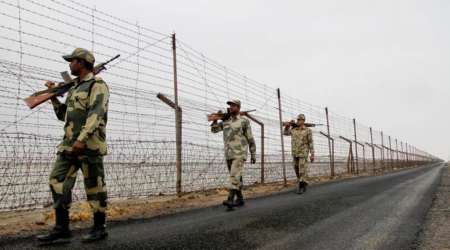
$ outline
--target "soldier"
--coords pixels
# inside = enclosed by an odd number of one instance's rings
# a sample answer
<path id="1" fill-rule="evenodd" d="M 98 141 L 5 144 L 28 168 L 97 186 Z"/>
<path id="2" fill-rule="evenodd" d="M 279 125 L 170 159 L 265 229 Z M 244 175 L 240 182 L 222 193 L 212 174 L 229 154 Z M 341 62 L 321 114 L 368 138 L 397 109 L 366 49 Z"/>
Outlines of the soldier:
<path id="1" fill-rule="evenodd" d="M 88 235 L 82 237 L 82 242 L 92 242 L 107 237 L 105 223 L 106 217 L 105 212 L 108 206 L 103 159 L 107 152 L 106 141 L 106 129 L 109 92 L 107 85 L 101 78 L 94 77 L 93 68 L 95 60 L 93 54 L 86 49 L 76 48 L 72 54 L 62 56 L 70 65 L 71 74 L 78 77 L 75 80 L 75 86 L 70 89 L 63 105 L 55 96 L 51 101 L 57 118 L 65 123 L 64 129 L 65 133 L 62 141 L 57 148 L 57 159 L 51 172 L 49 182 L 54 205 L 56 225 L 53 230 L 36 238 L 41 241 L 52 241 L 62 238 L 69 238 L 71 234 L 69 227 L 69 211 L 72 199 L 72 189 L 75 183 L 78 170 L 81 169 L 84 177 L 84 183 L 87 199 L 94 214 L 94 226 Z M 50 88 L 56 85 L 48 81 L 45 85 Z"/>
<path id="2" fill-rule="evenodd" d="M 226 103 L 231 106 L 229 114 L 223 114 L 222 110 L 218 113 L 222 115 L 222 122 L 214 121 L 211 126 L 211 132 L 216 133 L 223 131 L 223 135 L 225 152 L 225 157 L 230 175 L 228 183 L 229 193 L 228 199 L 222 203 L 229 208 L 236 206 L 241 206 L 245 205 L 242 193 L 243 182 L 242 175 L 244 163 L 247 159 L 249 148 L 251 155 L 251 162 L 253 165 L 256 161 L 256 145 L 252 133 L 249 120 L 239 114 L 241 105 L 240 100 L 231 100 Z M 235 194 L 238 198 L 234 201 Z"/>
<path id="3" fill-rule="evenodd" d="M 307 170 L 307 158 L 310 152 L 311 153 L 310 160 L 312 163 L 314 160 L 314 146 L 312 134 L 312 131 L 304 125 L 305 119 L 305 114 L 300 114 L 297 118 L 297 123 L 294 123 L 294 120 L 291 121 L 292 129 L 289 127 L 285 127 L 283 134 L 287 136 L 292 136 L 291 142 L 291 146 L 294 168 L 298 181 L 297 190 L 297 194 L 301 194 L 306 191 L 306 188 L 308 184 L 307 177 L 308 179 Z"/>

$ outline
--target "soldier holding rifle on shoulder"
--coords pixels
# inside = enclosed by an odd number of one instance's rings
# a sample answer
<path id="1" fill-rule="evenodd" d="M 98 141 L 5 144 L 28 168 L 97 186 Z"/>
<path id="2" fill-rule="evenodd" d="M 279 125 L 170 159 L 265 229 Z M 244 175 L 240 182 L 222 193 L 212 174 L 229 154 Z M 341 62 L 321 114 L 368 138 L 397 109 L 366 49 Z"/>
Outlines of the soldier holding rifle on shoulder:
<path id="1" fill-rule="evenodd" d="M 250 125 L 249 119 L 240 115 L 241 102 L 238 100 L 231 100 L 226 103 L 230 105 L 229 112 L 225 114 L 221 111 L 218 113 L 221 117 L 222 122 L 218 123 L 215 119 L 211 126 L 211 132 L 216 133 L 223 131 L 223 136 L 225 152 L 225 157 L 230 175 L 228 183 L 229 195 L 227 200 L 222 203 L 229 208 L 236 206 L 240 206 L 244 205 L 244 201 L 242 192 L 243 182 L 242 175 L 244 164 L 248 156 L 248 150 L 250 150 L 251 156 L 251 162 L 253 165 L 256 161 L 256 146 Z M 236 201 L 233 200 L 236 195 L 237 197 Z"/>
<path id="2" fill-rule="evenodd" d="M 69 91 L 65 103 L 60 103 L 55 95 L 51 100 L 57 118 L 65 123 L 64 129 L 65 133 L 63 140 L 59 145 L 57 158 L 50 175 L 50 187 L 54 204 L 56 225 L 53 230 L 45 234 L 37 236 L 38 240 L 47 242 L 70 237 L 71 233 L 69 229 L 69 210 L 71 206 L 73 189 L 79 168 L 83 172 L 85 189 L 88 201 L 94 213 L 94 226 L 88 235 L 82 237 L 82 242 L 92 242 L 107 237 L 105 224 L 106 216 L 105 212 L 108 206 L 107 193 L 103 163 L 103 156 L 107 154 L 106 137 L 106 128 L 109 97 L 109 89 L 103 80 L 94 76 L 97 72 L 93 72 L 95 59 L 91 52 L 82 48 L 76 48 L 72 54 L 63 56 L 66 61 L 70 62 L 71 74 L 78 77 L 74 80 L 74 85 Z M 54 87 L 55 83 L 47 82 L 46 86 L 50 88 Z"/>
<path id="3" fill-rule="evenodd" d="M 294 168 L 298 181 L 297 190 L 297 194 L 301 194 L 305 192 L 308 184 L 307 177 L 308 179 L 307 159 L 310 152 L 310 161 L 313 162 L 315 158 L 314 157 L 314 145 L 313 141 L 312 132 L 309 128 L 305 126 L 305 114 L 300 114 L 297 118 L 296 124 L 293 119 L 287 125 L 284 130 L 283 134 L 287 136 L 292 136 L 291 142 L 291 146 Z"/>

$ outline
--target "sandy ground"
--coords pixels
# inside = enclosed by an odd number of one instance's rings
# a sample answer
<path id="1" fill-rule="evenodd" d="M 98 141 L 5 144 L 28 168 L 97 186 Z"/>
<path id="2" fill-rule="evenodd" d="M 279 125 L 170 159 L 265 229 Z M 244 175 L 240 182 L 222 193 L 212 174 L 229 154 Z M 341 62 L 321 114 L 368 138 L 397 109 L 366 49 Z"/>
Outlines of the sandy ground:
<path id="1" fill-rule="evenodd" d="M 115 201 L 111 201 L 107 217 L 109 221 L 146 218 L 181 212 L 196 209 L 214 206 L 221 204 L 226 198 L 228 193 L 226 189 L 216 189 L 189 193 L 184 194 L 182 197 L 172 196 L 156 196 L 147 198 L 139 199 Z M 0 241 L 12 238 L 25 237 L 39 234 L 53 228 L 54 224 L 54 216 L 52 207 L 27 211 L 9 212 L 0 213 Z M 260 184 L 246 187 L 244 189 L 244 199 L 251 199 L 295 190 L 295 181 L 289 181 L 285 187 L 282 183 L 272 183 L 264 185 Z M 77 229 L 92 227 L 92 214 L 87 202 L 82 204 L 74 204 L 71 210 L 71 229 Z M 362 173 L 358 175 L 354 174 L 347 174 L 336 176 L 332 179 L 326 177 L 322 178 L 316 178 L 309 180 L 310 185 L 342 179 L 359 177 L 374 174 L 372 173 Z M 449 212 L 446 216 L 450 215 L 450 209 Z M 449 198 L 446 202 L 450 202 Z M 448 177 L 450 180 L 450 173 Z"/>
<path id="2" fill-rule="evenodd" d="M 448 162 L 444 170 L 440 186 L 438 188 L 434 197 L 433 204 L 428 213 L 426 217 L 426 221 L 423 229 L 421 235 L 421 249 L 440 249 L 438 250 L 450 249 L 450 166 Z"/>

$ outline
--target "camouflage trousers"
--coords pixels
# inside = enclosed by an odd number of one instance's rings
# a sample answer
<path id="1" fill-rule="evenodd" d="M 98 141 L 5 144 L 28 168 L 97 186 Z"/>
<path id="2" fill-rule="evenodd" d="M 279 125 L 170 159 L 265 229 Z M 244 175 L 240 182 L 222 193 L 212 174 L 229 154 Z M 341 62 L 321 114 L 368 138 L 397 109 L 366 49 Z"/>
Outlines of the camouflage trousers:
<path id="1" fill-rule="evenodd" d="M 308 177 L 307 158 L 308 157 L 294 157 L 293 165 L 299 183 L 300 182 L 304 182 L 308 183 L 307 179 Z"/>
<path id="2" fill-rule="evenodd" d="M 234 159 L 230 160 L 227 160 L 227 164 L 228 170 L 230 174 L 228 185 L 228 189 L 235 189 L 237 190 L 242 189 L 243 185 L 243 180 L 242 176 L 244 165 L 244 160 L 240 159 Z"/>
<path id="3" fill-rule="evenodd" d="M 50 180 L 49 182 L 55 209 L 70 209 L 72 201 L 72 190 L 75 184 L 78 170 L 81 169 L 84 177 L 84 186 L 88 201 L 94 213 L 98 211 L 101 212 L 105 212 L 108 206 L 107 195 L 107 190 L 104 176 L 103 161 L 103 156 L 70 155 L 62 153 L 58 153 L 56 161 L 50 175 Z"/>

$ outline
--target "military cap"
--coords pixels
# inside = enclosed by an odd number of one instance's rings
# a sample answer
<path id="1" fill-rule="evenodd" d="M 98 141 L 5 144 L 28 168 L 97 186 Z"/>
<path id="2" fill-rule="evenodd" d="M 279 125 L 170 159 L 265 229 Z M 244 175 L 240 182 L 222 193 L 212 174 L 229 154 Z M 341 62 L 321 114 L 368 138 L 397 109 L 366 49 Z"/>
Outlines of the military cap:
<path id="1" fill-rule="evenodd" d="M 301 115 L 298 115 L 297 119 L 301 120 L 305 120 L 305 115 L 303 114 L 299 114 Z"/>
<path id="2" fill-rule="evenodd" d="M 234 99 L 235 100 L 231 100 L 227 102 L 228 105 L 235 104 L 240 107 L 241 107 L 241 103 L 240 100 Z"/>
<path id="3" fill-rule="evenodd" d="M 73 59 L 80 59 L 92 64 L 94 64 L 95 60 L 94 55 L 89 51 L 83 48 L 76 48 L 71 54 L 62 56 L 65 60 L 69 62 Z"/>

